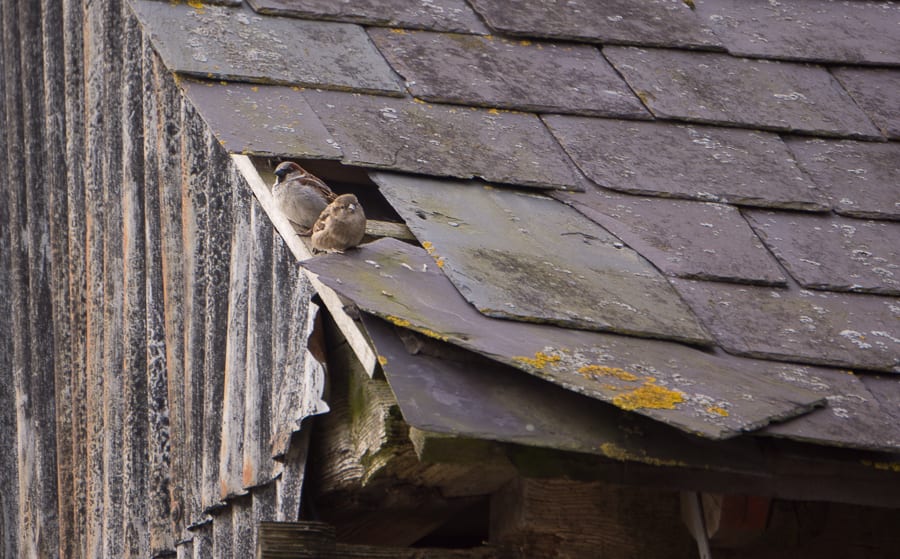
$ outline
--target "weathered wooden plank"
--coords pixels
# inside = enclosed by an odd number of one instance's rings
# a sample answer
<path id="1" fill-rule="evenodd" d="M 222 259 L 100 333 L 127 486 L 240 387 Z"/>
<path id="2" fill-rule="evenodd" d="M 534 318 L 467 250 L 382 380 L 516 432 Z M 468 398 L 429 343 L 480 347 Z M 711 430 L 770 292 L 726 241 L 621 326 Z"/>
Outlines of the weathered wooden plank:
<path id="1" fill-rule="evenodd" d="M 20 343 L 14 345 L 18 419 L 20 524 L 21 552 L 25 557 L 58 554 L 57 516 L 58 512 L 56 464 L 54 367 L 52 354 L 53 342 L 49 232 L 49 185 L 44 176 L 44 120 L 42 19 L 40 10 L 24 3 L 18 3 L 19 59 L 21 66 L 20 82 L 12 84 L 28 95 L 21 95 L 23 146 L 18 164 L 24 168 L 24 181 L 13 185 L 19 232 L 24 233 L 18 240 L 22 248 L 14 248 L 13 257 L 21 256 L 16 280 L 25 280 L 17 286 L 28 293 L 14 293 L 14 308 L 17 315 L 26 317 L 25 329 L 14 331 L 14 338 L 25 337 Z"/>
<path id="2" fill-rule="evenodd" d="M 183 303 L 185 288 L 184 270 L 182 261 L 183 245 L 182 222 L 182 193 L 184 189 L 181 164 L 183 135 L 181 116 L 182 97 L 171 75 L 161 59 L 155 58 L 154 65 L 157 82 L 157 98 L 159 114 L 158 138 L 159 150 L 158 154 L 159 176 L 161 241 L 163 264 L 164 305 L 170 433 L 171 463 L 172 475 L 170 489 L 172 501 L 172 518 L 177 540 L 184 528 L 183 517 L 183 492 L 185 456 L 184 377 L 184 312 Z"/>
<path id="3" fill-rule="evenodd" d="M 143 98 L 144 128 L 144 159 L 147 163 L 144 168 L 146 263 L 146 320 L 149 448 L 148 452 L 149 464 L 148 498 L 150 555 L 155 556 L 174 550 L 174 539 L 170 520 L 171 510 L 170 479 L 170 436 L 165 327 L 160 212 L 160 195 L 158 131 L 160 123 L 159 108 L 155 91 L 158 86 L 155 57 L 148 38 L 145 34 L 142 39 L 142 71 L 147 92 Z"/>
<path id="4" fill-rule="evenodd" d="M 46 158 L 44 167 L 49 196 L 49 219 L 53 329 L 53 352 L 56 422 L 56 452 L 58 519 L 58 555 L 66 557 L 75 557 L 76 533 L 80 531 L 74 523 L 73 441 L 72 436 L 73 411 L 72 327 L 68 320 L 70 315 L 68 254 L 68 207 L 66 150 L 65 91 L 65 68 L 62 0 L 41 0 L 42 19 L 44 104 L 48 109 L 44 116 L 44 130 Z"/>
<path id="5" fill-rule="evenodd" d="M 284 458 L 284 462 L 282 474 L 276 481 L 275 515 L 273 519 L 282 522 L 294 522 L 300 517 L 300 511 L 303 483 L 305 478 L 307 459 L 310 442 L 311 425 L 307 424 L 300 432 L 294 434 Z"/>
<path id="6" fill-rule="evenodd" d="M 17 446 L 17 434 L 13 364 L 13 320 L 0 320 L 0 449 L 0 487 L 18 487 Z M 0 123 L 4 128 L 4 133 L 0 134 L 0 175 L 10 180 L 15 166 L 7 158 L 12 158 L 7 140 L 12 131 L 7 120 L 7 108 L 13 104 L 12 93 L 7 91 L 8 71 L 12 61 L 8 59 L 9 52 L 6 48 L 6 39 L 9 34 L 9 7 L 4 3 L 0 3 Z M 18 557 L 18 491 L 0 492 L 0 557 Z M 0 316 L 12 317 L 13 277 L 11 249 L 0 250 Z M 11 209 L 8 203 L 0 205 L 0 247 L 12 247 L 12 221 Z M 6 198 L 10 195 L 11 183 L 3 182 L 1 191 Z"/>
<path id="7" fill-rule="evenodd" d="M 64 29 L 66 158 L 67 184 L 67 247 L 69 280 L 68 284 L 70 307 L 68 316 L 57 316 L 58 320 L 68 319 L 71 330 L 71 376 L 72 425 L 71 429 L 73 477 L 72 518 L 73 525 L 78 527 L 71 536 L 76 556 L 87 557 L 87 471 L 86 318 L 86 300 L 88 296 L 86 280 L 86 230 L 84 165 L 85 161 L 85 143 L 84 14 L 81 0 L 63 0 Z"/>
<path id="8" fill-rule="evenodd" d="M 231 262 L 229 278 L 228 309 L 228 328 L 225 352 L 224 404 L 222 418 L 222 435 L 220 457 L 220 488 L 219 497 L 223 499 L 244 494 L 242 475 L 242 459 L 244 408 L 243 398 L 246 382 L 246 374 L 249 262 L 252 256 L 252 241 L 250 233 L 250 194 L 239 181 L 234 178 L 232 170 L 229 177 L 232 192 L 233 226 L 231 245 Z"/>
<path id="9" fill-rule="evenodd" d="M 256 528 L 260 522 L 275 520 L 276 512 L 276 503 L 277 487 L 275 481 L 258 487 L 253 490 L 251 494 L 252 500 L 252 521 L 254 528 L 253 532 L 254 544 L 254 549 L 258 531 Z"/>
<path id="10" fill-rule="evenodd" d="M 207 219 L 206 228 L 209 232 L 206 248 L 207 253 L 206 272 L 208 279 L 204 309 L 206 316 L 204 344 L 205 356 L 203 377 L 204 417 L 203 444 L 201 460 L 202 472 L 201 503 L 204 510 L 216 507 L 219 502 L 219 455 L 221 444 L 225 360 L 228 318 L 228 298 L 232 227 L 232 197 L 228 179 L 229 159 L 215 138 L 207 131 L 206 140 L 209 175 L 207 187 Z"/>
<path id="11" fill-rule="evenodd" d="M 233 542 L 232 507 L 226 507 L 214 517 L 212 524 L 213 535 L 212 548 L 212 555 L 217 559 L 242 559 L 233 555 Z"/>
<path id="12" fill-rule="evenodd" d="M 230 503 L 232 526 L 232 535 L 233 539 L 232 548 L 232 553 L 235 558 L 245 558 L 253 557 L 256 527 L 253 521 L 252 511 L 252 497 L 248 494 L 235 499 Z"/>
<path id="13" fill-rule="evenodd" d="M 206 315 L 205 310 L 207 278 L 207 192 L 209 177 L 205 125 L 192 105 L 184 100 L 182 107 L 183 140 L 182 145 L 182 238 L 185 285 L 183 304 L 184 312 L 184 415 L 185 427 L 183 448 L 186 454 L 183 489 L 184 493 L 185 518 L 188 525 L 198 520 L 202 512 L 201 497 L 202 463 L 195 458 L 202 454 L 205 421 L 203 417 L 205 340 Z"/>
<path id="14" fill-rule="evenodd" d="M 248 279 L 247 328 L 244 403 L 242 487 L 248 488 L 260 485 L 271 479 L 273 466 L 271 458 L 271 418 L 273 401 L 271 395 L 273 362 L 272 357 L 272 329 L 273 273 L 272 232 L 270 223 L 260 204 L 251 196 L 250 201 L 250 246 Z"/>
<path id="15" fill-rule="evenodd" d="M 146 254 L 144 198 L 144 163 L 143 96 L 144 86 L 141 63 L 141 32 L 135 18 L 126 13 L 124 32 L 124 49 L 121 121 L 125 132 L 122 139 L 122 212 L 124 305 L 123 310 L 123 433 L 122 456 L 123 509 L 129 512 L 122 515 L 123 557 L 142 558 L 149 547 L 149 510 L 147 505 L 148 469 L 146 457 L 148 449 L 148 407 L 146 313 Z"/>
<path id="16" fill-rule="evenodd" d="M 192 559 L 215 559 L 213 553 L 213 522 L 207 522 L 192 530 L 193 534 L 192 549 L 193 554 Z"/>

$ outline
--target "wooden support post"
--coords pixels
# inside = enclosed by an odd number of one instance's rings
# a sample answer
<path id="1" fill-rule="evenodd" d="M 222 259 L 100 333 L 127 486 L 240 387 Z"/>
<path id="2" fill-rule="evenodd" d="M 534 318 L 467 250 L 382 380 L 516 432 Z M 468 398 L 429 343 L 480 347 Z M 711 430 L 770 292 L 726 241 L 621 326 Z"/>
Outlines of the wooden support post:
<path id="1" fill-rule="evenodd" d="M 712 559 L 700 496 L 697 492 L 685 492 L 680 493 L 681 501 L 681 508 L 682 518 L 689 531 L 694 538 L 697 544 L 698 553 L 700 559 Z"/>

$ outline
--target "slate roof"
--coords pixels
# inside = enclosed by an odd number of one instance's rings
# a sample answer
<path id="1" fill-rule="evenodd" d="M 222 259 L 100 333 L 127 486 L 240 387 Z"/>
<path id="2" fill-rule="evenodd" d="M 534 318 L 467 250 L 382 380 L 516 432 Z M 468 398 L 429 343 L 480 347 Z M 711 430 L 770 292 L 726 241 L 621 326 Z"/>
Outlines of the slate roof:
<path id="1" fill-rule="evenodd" d="M 900 451 L 900 140 L 900 3 L 888 1 L 620 0 L 597 3 L 581 0 L 373 0 L 346 2 L 314 0 L 249 0 L 228 5 L 132 0 L 133 8 L 188 97 L 229 152 L 279 159 L 330 160 L 362 170 L 420 241 L 418 246 L 384 238 L 344 255 L 320 256 L 303 264 L 358 305 L 407 421 L 426 430 L 685 465 L 710 465 L 704 443 L 748 433 L 878 451 Z M 451 344 L 487 358 L 481 380 L 451 360 L 401 352 L 411 330 L 434 344 Z M 558 385 L 545 398 L 579 394 L 565 413 L 543 403 L 532 376 Z M 696 448 L 673 454 L 665 441 L 670 426 L 686 433 Z M 445 403 L 451 392 L 462 407 L 486 404 L 474 418 Z M 526 423 L 521 408 L 534 409 L 538 421 Z M 638 417 L 644 434 L 623 426 Z M 502 402 L 496 391 L 520 394 Z"/>

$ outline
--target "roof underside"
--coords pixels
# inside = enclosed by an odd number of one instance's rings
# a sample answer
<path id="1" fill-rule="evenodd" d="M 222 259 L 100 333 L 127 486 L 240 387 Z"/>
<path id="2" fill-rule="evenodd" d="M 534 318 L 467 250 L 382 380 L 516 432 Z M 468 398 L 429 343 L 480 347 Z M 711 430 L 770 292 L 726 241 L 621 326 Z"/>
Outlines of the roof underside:
<path id="1" fill-rule="evenodd" d="M 357 303 L 407 421 L 424 430 L 669 463 L 710 466 L 709 442 L 748 433 L 877 451 L 900 451 L 900 32 L 900 4 L 893 2 L 677 0 L 642 2 L 464 0 L 338 2 L 315 0 L 252 0 L 231 6 L 134 0 L 131 5 L 189 98 L 229 152 L 270 157 L 334 161 L 363 170 L 416 236 L 421 247 L 386 238 L 345 254 L 317 257 L 304 263 L 324 284 Z M 671 428 L 687 432 L 685 450 L 672 450 Z"/>

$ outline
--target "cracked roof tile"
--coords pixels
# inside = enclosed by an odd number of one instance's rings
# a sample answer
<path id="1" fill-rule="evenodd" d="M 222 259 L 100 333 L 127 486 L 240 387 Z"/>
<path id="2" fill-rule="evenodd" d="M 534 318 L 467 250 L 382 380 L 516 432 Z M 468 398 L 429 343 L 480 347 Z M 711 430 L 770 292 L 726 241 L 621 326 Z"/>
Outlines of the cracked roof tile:
<path id="1" fill-rule="evenodd" d="M 694 48 L 719 48 L 719 41 L 698 15 L 681 0 L 649 0 L 637 4 L 628 0 L 609 0 L 599 3 L 586 0 L 572 0 L 562 3 L 551 0 L 528 1 L 522 0 L 472 0 L 472 5 L 485 19 L 491 28 L 507 34 L 568 40 L 579 40 L 613 44 L 632 44 L 654 46 L 670 46 Z"/>
<path id="2" fill-rule="evenodd" d="M 416 97 L 430 101 L 525 110 L 645 118 L 651 117 L 638 99 L 595 47 L 584 45 L 565 45 L 456 34 L 417 32 L 397 33 L 393 30 L 371 29 L 369 34 L 397 72 L 405 77 L 410 92 Z"/>
<path id="3" fill-rule="evenodd" d="M 217 79 L 300 85 L 399 95 L 402 91 L 397 77 L 371 43 L 363 29 L 357 25 L 261 16 L 249 9 L 205 5 L 195 8 L 189 5 L 151 0 L 133 0 L 132 6 L 169 69 L 176 72 Z"/>
<path id="4" fill-rule="evenodd" d="M 554 195 L 604 227 L 630 246 L 668 275 L 698 279 L 767 284 L 783 284 L 785 279 L 779 267 L 735 207 L 723 204 L 622 195 L 608 190 L 590 189 L 582 193 L 559 193 Z"/>
<path id="5" fill-rule="evenodd" d="M 694 125 L 602 119 L 550 115 L 543 117 L 553 133 L 586 176 L 601 186 L 634 194 L 676 197 L 756 206 L 814 210 L 826 209 L 816 187 L 797 167 L 786 147 L 778 136 L 772 133 Z"/>
<path id="6" fill-rule="evenodd" d="M 724 349 L 734 354 L 763 359 L 770 359 L 889 372 L 900 372 L 900 305 L 896 298 L 872 295 L 799 290 L 790 290 L 676 279 L 670 279 L 673 284 Z"/>
<path id="7" fill-rule="evenodd" d="M 465 298 L 487 316 L 554 324 L 574 328 L 616 332 L 703 344 L 711 340 L 665 279 L 648 262 L 592 221 L 559 202 L 543 196 L 484 186 L 386 173 L 372 173 L 373 180 Z"/>
<path id="8" fill-rule="evenodd" d="M 852 219 L 831 214 L 817 215 L 777 212 L 746 211 L 746 215 L 756 231 L 797 281 L 804 287 L 823 290 L 867 292 L 900 295 L 900 223 Z"/>
<path id="9" fill-rule="evenodd" d="M 801 168 L 809 174 L 838 213 L 855 217 L 900 220 L 900 195 L 897 190 L 900 183 L 900 142 L 877 143 L 850 141 L 836 141 L 795 137 L 786 137 L 785 141 Z"/>
<path id="10" fill-rule="evenodd" d="M 465 33 L 487 33 L 490 32 L 464 0 L 429 0 L 425 2 L 411 2 L 407 0 L 354 0 L 350 1 L 322 0 L 248 0 L 249 4 L 258 12 L 267 14 L 284 15 L 315 19 L 329 19 L 375 25 Z"/>
<path id="11" fill-rule="evenodd" d="M 755 2 L 744 0 L 696 0 L 697 14 L 711 27 L 730 53 L 743 56 L 823 62 L 843 62 L 859 64 L 899 64 L 900 35 L 897 31 L 900 20 L 900 5 L 892 2 L 847 2 L 839 0 L 794 0 L 779 2 Z"/>
<path id="12" fill-rule="evenodd" d="M 811 65 L 733 57 L 727 54 L 690 52 L 680 50 L 606 46 L 602 51 L 647 106 L 657 117 L 682 119 L 707 123 L 783 131 L 795 131 L 820 135 L 881 139 L 880 133 L 824 67 Z"/>
<path id="13" fill-rule="evenodd" d="M 335 92 L 306 91 L 306 98 L 342 149 L 345 163 L 432 175 L 465 178 L 479 177 L 494 182 L 541 188 L 581 189 L 581 181 L 567 156 L 535 115 L 512 112 L 427 104 L 407 99 L 355 95 Z"/>

